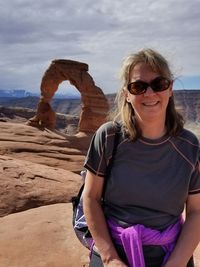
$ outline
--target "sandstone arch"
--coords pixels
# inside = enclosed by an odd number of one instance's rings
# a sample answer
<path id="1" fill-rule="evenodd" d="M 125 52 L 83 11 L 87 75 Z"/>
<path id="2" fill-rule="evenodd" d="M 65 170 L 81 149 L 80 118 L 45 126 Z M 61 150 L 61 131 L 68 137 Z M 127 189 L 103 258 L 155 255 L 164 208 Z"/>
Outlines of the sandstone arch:
<path id="1" fill-rule="evenodd" d="M 40 88 L 41 92 L 41 96 L 38 104 L 37 111 L 36 115 L 28 121 L 29 125 L 38 127 L 42 126 L 51 128 L 55 128 L 56 117 L 55 113 L 51 107 L 50 102 L 58 88 L 59 84 L 66 80 L 67 80 L 73 85 L 77 88 L 81 95 L 82 109 L 79 122 L 79 132 L 93 132 L 106 120 L 106 116 L 109 109 L 109 105 L 107 100 L 103 92 L 100 88 L 96 86 L 93 79 L 88 72 L 88 64 L 71 60 L 59 59 L 52 61 L 49 67 L 44 74 L 42 79 Z"/>

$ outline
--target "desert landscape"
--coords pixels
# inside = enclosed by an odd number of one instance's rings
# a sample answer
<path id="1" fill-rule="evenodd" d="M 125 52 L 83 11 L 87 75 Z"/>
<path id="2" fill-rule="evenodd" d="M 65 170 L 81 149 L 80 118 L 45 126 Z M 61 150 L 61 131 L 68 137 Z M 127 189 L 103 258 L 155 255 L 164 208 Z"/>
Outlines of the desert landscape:
<path id="1" fill-rule="evenodd" d="M 72 229 L 72 208 L 71 199 L 77 192 L 82 182 L 79 174 L 82 168 L 90 140 L 95 130 L 105 119 L 105 114 L 113 107 L 115 95 L 105 96 L 99 88 L 95 87 L 97 94 L 93 92 L 94 82 L 89 77 L 89 86 L 83 87 L 81 99 L 53 101 L 53 93 L 42 94 L 40 99 L 27 98 L 12 102 L 0 101 L 0 231 L 0 267 L 88 267 L 88 250 L 79 243 Z M 187 128 L 194 131 L 200 139 L 200 90 L 185 90 L 175 92 L 175 98 L 178 108 L 185 118 Z M 195 266 L 200 267 L 200 246 L 195 250 Z M 54 87 L 54 93 L 60 81 L 57 76 L 57 82 Z M 84 71 L 86 66 L 79 65 Z M 26 103 L 35 104 L 35 108 Z M 85 88 L 90 88 L 88 94 Z M 63 111 L 67 107 L 67 114 Z"/>

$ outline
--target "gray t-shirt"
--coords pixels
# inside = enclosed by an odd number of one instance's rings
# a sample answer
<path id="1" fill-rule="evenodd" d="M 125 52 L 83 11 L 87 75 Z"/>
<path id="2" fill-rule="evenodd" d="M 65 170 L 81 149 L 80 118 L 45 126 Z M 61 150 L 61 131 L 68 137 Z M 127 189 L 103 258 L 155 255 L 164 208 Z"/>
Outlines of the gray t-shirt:
<path id="1" fill-rule="evenodd" d="M 183 211 L 185 203 L 189 194 L 195 194 L 200 193 L 199 144 L 197 137 L 192 133 L 185 129 L 176 137 L 167 136 L 154 140 L 144 138 L 140 138 L 133 142 L 123 134 L 123 130 L 119 134 L 119 139 L 117 148 L 112 163 L 112 167 L 108 178 L 106 174 L 108 163 L 112 156 L 112 152 L 116 128 L 113 122 L 107 122 L 100 127 L 94 135 L 84 164 L 85 168 L 106 180 L 104 212 L 106 217 L 112 218 L 122 225 L 142 224 L 155 229 L 163 229 L 176 221 Z"/>

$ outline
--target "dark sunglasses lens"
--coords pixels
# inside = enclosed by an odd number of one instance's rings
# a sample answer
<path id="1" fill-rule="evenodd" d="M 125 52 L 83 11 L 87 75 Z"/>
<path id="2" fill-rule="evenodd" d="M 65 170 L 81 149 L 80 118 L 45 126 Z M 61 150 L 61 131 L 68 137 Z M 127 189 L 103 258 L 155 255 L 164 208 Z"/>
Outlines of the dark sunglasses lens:
<path id="1" fill-rule="evenodd" d="M 159 77 L 155 79 L 151 82 L 151 86 L 154 91 L 157 92 L 163 91 L 168 89 L 170 85 L 170 81 L 167 79 L 163 77 Z"/>
<path id="2" fill-rule="evenodd" d="M 137 81 L 130 83 L 128 86 L 128 90 L 131 94 L 138 95 L 144 93 L 146 89 L 148 86 L 148 84 L 142 81 Z"/>

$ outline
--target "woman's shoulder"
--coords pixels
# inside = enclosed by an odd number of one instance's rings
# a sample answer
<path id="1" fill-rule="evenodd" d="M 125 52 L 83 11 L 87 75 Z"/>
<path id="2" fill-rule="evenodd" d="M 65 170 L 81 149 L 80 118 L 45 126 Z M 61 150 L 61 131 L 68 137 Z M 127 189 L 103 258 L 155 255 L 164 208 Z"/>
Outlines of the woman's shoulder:
<path id="1" fill-rule="evenodd" d="M 175 143 L 179 146 L 183 146 L 186 150 L 188 149 L 190 150 L 191 148 L 194 152 L 194 149 L 198 154 L 200 150 L 200 146 L 198 137 L 191 131 L 185 128 L 184 128 L 175 139 Z"/>
<path id="2" fill-rule="evenodd" d="M 194 146 L 199 146 L 199 140 L 198 138 L 191 130 L 184 128 L 181 132 L 178 137 L 184 141 L 191 144 L 196 145 Z"/>
<path id="3" fill-rule="evenodd" d="M 100 134 L 105 133 L 103 134 L 110 135 L 115 134 L 116 132 L 121 130 L 121 124 L 117 122 L 113 121 L 108 121 L 104 123 L 98 128 L 97 133 Z"/>

